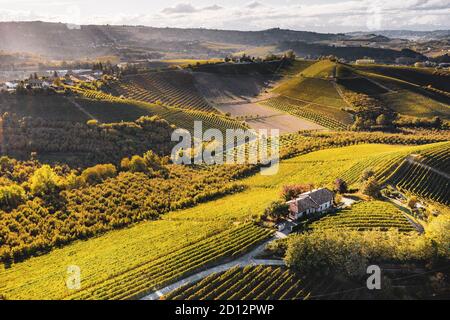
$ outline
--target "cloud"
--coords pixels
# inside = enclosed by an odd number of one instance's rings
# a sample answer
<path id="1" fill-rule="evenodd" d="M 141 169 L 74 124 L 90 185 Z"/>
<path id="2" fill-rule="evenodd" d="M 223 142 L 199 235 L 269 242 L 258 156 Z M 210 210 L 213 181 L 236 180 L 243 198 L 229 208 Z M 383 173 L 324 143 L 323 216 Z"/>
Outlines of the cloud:
<path id="1" fill-rule="evenodd" d="M 197 11 L 197 9 L 189 3 L 180 3 L 172 7 L 164 8 L 162 11 L 162 12 L 167 14 L 184 13 L 192 13 Z"/>
<path id="2" fill-rule="evenodd" d="M 247 8 L 251 8 L 252 9 L 260 7 L 263 7 L 264 5 L 262 3 L 255 1 L 253 2 L 252 2 L 246 5 Z"/>
<path id="3" fill-rule="evenodd" d="M 387 29 L 408 29 L 417 30 L 450 29 L 450 4 L 448 0 L 404 0 L 400 1 L 384 0 L 344 0 L 339 2 L 302 3 L 298 6 L 298 1 L 284 2 L 286 4 L 263 4 L 257 1 L 233 5 L 219 5 L 226 2 L 214 1 L 208 6 L 194 6 L 195 2 L 182 2 L 158 12 L 142 13 L 138 11 L 134 14 L 130 13 L 102 14 L 85 14 L 90 10 L 82 8 L 81 12 L 80 21 L 75 21 L 73 16 L 66 12 L 59 15 L 47 13 L 43 10 L 25 11 L 0 9 L 0 21 L 21 20 L 32 20 L 57 21 L 88 24 L 115 24 L 144 25 L 158 27 L 183 27 L 187 28 L 196 27 L 224 29 L 251 30 L 259 30 L 277 27 L 289 29 L 325 32 L 337 32 L 360 31 Z"/>
<path id="4" fill-rule="evenodd" d="M 212 11 L 223 10 L 224 8 L 216 4 L 214 5 L 208 6 L 203 8 L 202 10 L 207 11 Z"/>

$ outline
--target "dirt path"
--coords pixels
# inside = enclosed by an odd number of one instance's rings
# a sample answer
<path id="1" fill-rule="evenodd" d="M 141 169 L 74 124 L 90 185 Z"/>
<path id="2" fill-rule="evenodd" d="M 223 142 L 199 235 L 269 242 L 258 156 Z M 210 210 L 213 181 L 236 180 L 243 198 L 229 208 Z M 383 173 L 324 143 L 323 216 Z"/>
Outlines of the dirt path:
<path id="1" fill-rule="evenodd" d="M 183 286 L 200 280 L 214 273 L 218 273 L 223 272 L 230 269 L 238 266 L 243 267 L 251 265 L 284 265 L 284 262 L 282 260 L 278 260 L 256 259 L 255 257 L 263 251 L 267 243 L 280 238 L 285 237 L 285 235 L 281 233 L 277 232 L 276 236 L 266 241 L 242 257 L 228 263 L 222 264 L 197 273 L 174 283 L 161 289 L 154 292 L 142 298 L 141 300 L 158 300 L 164 295 Z"/>
<path id="2" fill-rule="evenodd" d="M 450 175 L 444 172 L 432 167 L 425 164 L 424 164 L 416 159 L 417 155 L 410 155 L 404 160 L 412 164 L 414 164 L 418 165 L 423 168 L 427 169 L 431 171 L 448 179 L 450 179 Z"/>
<path id="3" fill-rule="evenodd" d="M 399 201 L 395 199 L 390 198 L 386 198 L 387 200 L 393 204 L 400 210 L 403 215 L 413 226 L 419 233 L 420 234 L 424 233 L 424 227 L 420 224 L 416 222 L 411 218 L 407 212 L 408 212 L 408 208 L 407 208 Z"/>
<path id="4" fill-rule="evenodd" d="M 79 104 L 73 99 L 72 98 L 68 98 L 68 102 L 69 101 L 77 108 L 88 117 L 93 120 L 99 121 L 93 115 L 86 110 Z"/>
<path id="5" fill-rule="evenodd" d="M 347 105 L 349 107 L 352 109 L 354 109 L 353 105 L 347 100 L 342 90 L 336 82 L 337 81 L 332 81 L 334 87 L 340 97 Z"/>
<path id="6" fill-rule="evenodd" d="M 236 104 L 216 106 L 218 110 L 224 113 L 229 113 L 235 117 L 249 117 L 246 121 L 251 128 L 256 130 L 261 129 L 278 129 L 281 134 L 296 132 L 300 130 L 325 130 L 325 128 L 317 124 L 269 107 L 254 103 L 247 103 L 245 104 Z"/>

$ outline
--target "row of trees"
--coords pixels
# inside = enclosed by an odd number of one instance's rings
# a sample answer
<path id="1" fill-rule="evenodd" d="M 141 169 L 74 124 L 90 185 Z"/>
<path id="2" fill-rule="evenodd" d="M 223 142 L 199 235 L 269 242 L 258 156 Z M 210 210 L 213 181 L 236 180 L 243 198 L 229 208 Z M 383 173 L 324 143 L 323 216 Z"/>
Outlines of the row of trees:
<path id="1" fill-rule="evenodd" d="M 242 190 L 242 187 L 232 181 L 246 174 L 250 167 L 235 165 L 226 165 L 207 168 L 181 166 L 168 164 L 167 159 L 150 151 L 141 156 L 134 156 L 129 160 L 131 164 L 118 167 L 112 164 L 99 164 L 81 171 L 68 169 L 64 166 L 56 166 L 42 165 L 36 161 L 22 162 L 6 158 L 0 158 L 2 178 L 0 182 L 0 240 L 0 260 L 6 262 L 17 261 L 46 252 L 58 246 L 62 246 L 77 239 L 85 239 L 113 229 L 122 228 L 136 222 L 156 218 L 166 212 L 186 207 L 221 196 Z M 135 167 L 132 163 L 140 163 Z M 123 159 L 122 164 L 128 161 Z"/>
<path id="2" fill-rule="evenodd" d="M 450 258 L 450 237 L 448 231 L 450 227 L 450 215 L 441 215 L 431 221 L 424 235 L 413 233 L 409 234 L 401 233 L 395 230 L 383 231 L 367 231 L 363 232 L 329 229 L 325 231 L 315 231 L 291 236 L 288 241 L 285 259 L 286 264 L 304 274 L 314 274 L 349 277 L 359 279 L 366 274 L 367 267 L 372 263 L 390 262 L 431 261 L 441 258 L 446 259 Z"/>
<path id="3" fill-rule="evenodd" d="M 77 156 L 66 159 L 70 164 L 76 166 L 87 166 L 95 164 L 112 162 L 118 164 L 123 157 L 135 154 L 141 154 L 150 148 L 159 154 L 170 154 L 173 144 L 171 140 L 172 127 L 168 122 L 157 117 L 142 117 L 134 122 L 129 122 L 102 124 L 94 121 L 87 124 L 62 121 L 54 121 L 28 117 L 20 117 L 5 112 L 1 118 L 3 129 L 3 140 L 5 148 L 4 153 L 26 157 L 32 152 L 37 152 L 38 156 L 50 153 L 63 155 L 72 154 Z"/>

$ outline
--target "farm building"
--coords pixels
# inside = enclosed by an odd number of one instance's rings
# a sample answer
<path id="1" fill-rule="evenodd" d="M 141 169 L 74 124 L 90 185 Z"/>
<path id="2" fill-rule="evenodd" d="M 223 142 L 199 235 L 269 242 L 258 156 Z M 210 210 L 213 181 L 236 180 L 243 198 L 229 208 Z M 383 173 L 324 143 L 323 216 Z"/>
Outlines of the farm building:
<path id="1" fill-rule="evenodd" d="M 47 88 L 51 85 L 46 81 L 41 79 L 29 79 L 27 82 L 27 83 L 30 87 L 34 89 L 35 88 Z"/>
<path id="2" fill-rule="evenodd" d="M 297 198 L 293 200 L 287 202 L 288 206 L 289 206 L 290 216 L 291 219 L 296 220 L 306 215 L 314 213 L 320 213 L 328 210 L 333 207 L 334 193 L 325 187 L 320 189 L 316 189 L 302 194 Z"/>
<path id="3" fill-rule="evenodd" d="M 373 59 L 359 59 L 355 61 L 356 65 L 360 65 L 375 64 L 375 60 Z"/>

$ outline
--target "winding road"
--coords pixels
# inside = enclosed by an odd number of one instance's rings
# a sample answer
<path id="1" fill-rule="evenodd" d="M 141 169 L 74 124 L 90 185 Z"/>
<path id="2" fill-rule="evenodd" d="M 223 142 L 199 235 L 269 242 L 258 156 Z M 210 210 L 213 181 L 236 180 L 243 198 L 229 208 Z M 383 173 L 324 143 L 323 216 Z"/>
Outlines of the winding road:
<path id="1" fill-rule="evenodd" d="M 243 267 L 251 265 L 284 265 L 283 260 L 278 260 L 256 259 L 256 258 L 264 249 L 268 242 L 286 237 L 286 234 L 280 232 L 276 232 L 275 236 L 261 244 L 250 252 L 243 256 L 233 261 L 210 268 L 192 275 L 176 282 L 159 290 L 155 291 L 148 295 L 144 296 L 141 300 L 157 300 L 174 290 L 191 283 L 196 282 L 214 273 L 219 273 L 238 266 Z"/>

